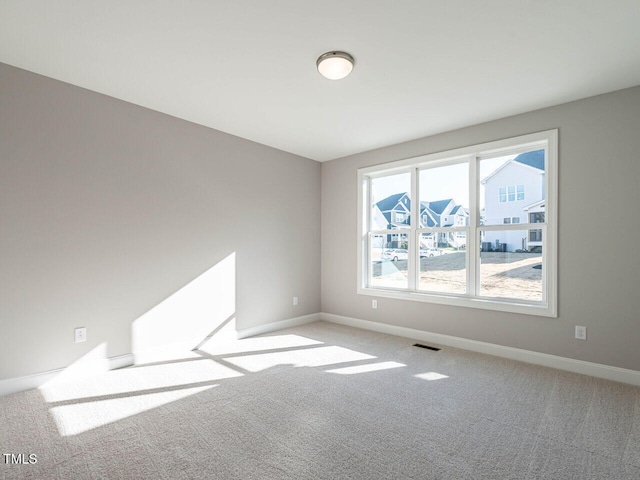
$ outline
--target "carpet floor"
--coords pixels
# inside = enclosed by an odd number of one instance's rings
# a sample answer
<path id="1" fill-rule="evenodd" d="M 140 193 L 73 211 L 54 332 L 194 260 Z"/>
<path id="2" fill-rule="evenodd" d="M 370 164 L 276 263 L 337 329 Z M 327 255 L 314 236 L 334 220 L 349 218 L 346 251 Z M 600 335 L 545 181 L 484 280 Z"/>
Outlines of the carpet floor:
<path id="1" fill-rule="evenodd" d="M 0 479 L 368 479 L 640 479 L 640 388 L 447 347 L 437 351 L 414 347 L 412 340 L 321 322 L 238 341 L 222 331 L 194 351 L 162 358 L 150 357 L 135 366 L 69 382 L 55 381 L 38 389 L 0 397 Z M 16 464 L 17 455 L 27 462 Z"/>

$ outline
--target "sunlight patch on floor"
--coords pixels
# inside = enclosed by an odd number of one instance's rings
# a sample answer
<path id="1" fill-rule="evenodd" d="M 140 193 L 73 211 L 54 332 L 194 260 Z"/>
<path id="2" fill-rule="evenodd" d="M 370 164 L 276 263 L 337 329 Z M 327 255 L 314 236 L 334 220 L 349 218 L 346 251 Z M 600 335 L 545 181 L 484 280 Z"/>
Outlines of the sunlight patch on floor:
<path id="1" fill-rule="evenodd" d="M 428 381 L 432 381 L 447 378 L 449 378 L 449 376 L 441 374 L 434 372 L 428 372 L 426 373 L 413 375 L 417 378 L 423 379 Z"/>
<path id="2" fill-rule="evenodd" d="M 183 348 L 165 348 L 163 349 L 157 349 L 140 352 L 135 354 L 135 365 L 143 365 L 153 363 L 167 362 L 179 360 L 198 359 L 203 358 L 194 351 L 186 350 Z"/>
<path id="3" fill-rule="evenodd" d="M 249 372 L 257 372 L 282 365 L 287 365 L 295 367 L 315 367 L 364 360 L 373 359 L 377 357 L 366 354 L 345 348 L 336 346 L 327 346 L 315 348 L 259 354 L 225 358 L 226 362 L 233 364 Z"/>
<path id="4" fill-rule="evenodd" d="M 50 410 L 61 436 L 66 436 L 76 435 L 144 412 L 207 390 L 217 385 L 204 386 L 147 394 L 126 396 L 117 398 L 96 401 L 92 401 L 54 407 Z"/>
<path id="5" fill-rule="evenodd" d="M 348 367 L 339 368 L 325 371 L 327 373 L 331 373 L 345 375 L 357 374 L 391 369 L 396 368 L 402 367 L 406 367 L 406 365 L 398 362 L 389 361 L 387 362 L 382 362 L 370 364 Z"/>
<path id="6" fill-rule="evenodd" d="M 234 330 L 233 332 L 221 332 L 210 338 L 202 345 L 197 349 L 211 355 L 223 355 L 289 348 L 323 344 L 323 342 L 292 334 L 266 336 L 260 337 L 253 337 L 242 339 L 235 338 L 237 334 Z"/>
<path id="7" fill-rule="evenodd" d="M 115 370 L 106 373 L 93 378 L 67 384 L 46 386 L 40 389 L 46 401 L 50 403 L 109 395 L 124 394 L 149 390 L 185 386 L 197 383 L 208 382 L 242 376 L 244 375 L 229 367 L 208 359 L 201 359 L 192 361 L 145 366 Z"/>

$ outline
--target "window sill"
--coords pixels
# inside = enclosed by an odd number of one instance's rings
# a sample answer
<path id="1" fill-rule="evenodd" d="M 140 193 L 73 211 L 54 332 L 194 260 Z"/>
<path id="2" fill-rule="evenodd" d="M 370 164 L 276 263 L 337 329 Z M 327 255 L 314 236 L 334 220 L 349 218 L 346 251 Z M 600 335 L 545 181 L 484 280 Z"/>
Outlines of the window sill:
<path id="1" fill-rule="evenodd" d="M 464 296 L 433 294 L 424 292 L 408 291 L 400 291 L 391 289 L 379 288 L 362 287 L 358 289 L 358 294 L 376 297 L 388 298 L 439 304 L 496 311 L 530 315 L 557 318 L 557 312 L 555 306 L 538 302 L 533 302 L 529 303 L 525 301 L 511 300 L 505 300 L 489 298 L 475 298 Z"/>

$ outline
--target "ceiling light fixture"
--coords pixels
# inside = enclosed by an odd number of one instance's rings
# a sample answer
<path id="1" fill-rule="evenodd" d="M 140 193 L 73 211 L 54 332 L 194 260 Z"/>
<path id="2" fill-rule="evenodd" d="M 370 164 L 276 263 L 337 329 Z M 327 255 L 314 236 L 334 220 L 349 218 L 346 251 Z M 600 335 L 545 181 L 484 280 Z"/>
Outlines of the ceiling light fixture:
<path id="1" fill-rule="evenodd" d="M 325 77 L 332 80 L 336 80 L 344 78 L 351 73 L 354 65 L 354 59 L 349 53 L 338 51 L 332 51 L 323 54 L 318 58 L 316 63 L 319 73 Z"/>

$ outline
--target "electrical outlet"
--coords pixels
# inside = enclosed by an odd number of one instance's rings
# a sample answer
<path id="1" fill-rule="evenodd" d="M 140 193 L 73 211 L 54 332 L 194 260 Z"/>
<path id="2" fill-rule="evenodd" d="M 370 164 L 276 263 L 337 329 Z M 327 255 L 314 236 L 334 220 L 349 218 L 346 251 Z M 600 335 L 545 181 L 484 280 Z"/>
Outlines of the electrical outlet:
<path id="1" fill-rule="evenodd" d="M 299 302 L 298 303 L 298 298 L 299 297 L 295 296 L 293 298 L 293 305 L 296 306 L 297 306 Z"/>
<path id="2" fill-rule="evenodd" d="M 575 326 L 575 338 L 581 340 L 586 340 L 587 338 L 587 334 L 586 330 L 587 330 L 585 326 Z"/>
<path id="3" fill-rule="evenodd" d="M 376 299 L 373 299 L 372 302 L 372 307 L 373 309 L 377 309 L 378 305 L 378 303 Z"/>
<path id="4" fill-rule="evenodd" d="M 75 334 L 75 343 L 85 342 L 87 338 L 86 329 L 86 327 L 79 327 L 74 330 Z"/>

